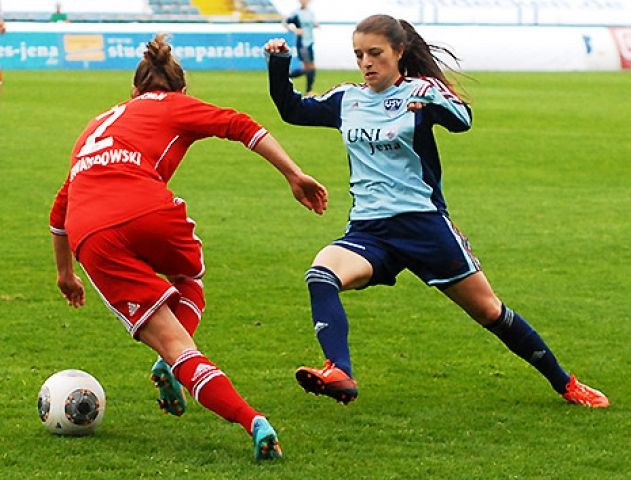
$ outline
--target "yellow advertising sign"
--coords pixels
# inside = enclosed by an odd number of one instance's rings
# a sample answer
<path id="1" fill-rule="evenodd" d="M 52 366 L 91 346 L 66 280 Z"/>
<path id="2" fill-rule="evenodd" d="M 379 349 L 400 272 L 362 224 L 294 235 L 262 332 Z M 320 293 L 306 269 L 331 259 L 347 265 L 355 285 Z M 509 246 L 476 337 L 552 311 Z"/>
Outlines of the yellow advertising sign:
<path id="1" fill-rule="evenodd" d="M 72 34 L 65 34 L 63 39 L 66 61 L 104 61 L 105 57 L 104 42 L 103 35 L 99 34 L 80 35 Z"/>

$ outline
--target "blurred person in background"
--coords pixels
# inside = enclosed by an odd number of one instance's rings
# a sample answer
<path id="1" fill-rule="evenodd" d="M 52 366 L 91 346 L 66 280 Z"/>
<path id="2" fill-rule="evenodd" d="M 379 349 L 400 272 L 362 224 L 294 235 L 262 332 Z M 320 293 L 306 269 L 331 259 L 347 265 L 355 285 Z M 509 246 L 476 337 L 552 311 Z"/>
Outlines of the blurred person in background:
<path id="1" fill-rule="evenodd" d="M 276 433 L 263 414 L 254 409 L 239 395 L 226 375 L 197 348 L 193 338 L 205 307 L 202 279 L 205 269 L 201 241 L 194 232 L 195 223 L 188 217 L 185 202 L 173 196 L 167 185 L 192 142 L 209 137 L 217 137 L 240 142 L 272 164 L 286 179 L 295 198 L 307 208 L 321 215 L 326 208 L 327 192 L 315 179 L 304 174 L 267 130 L 243 113 L 209 104 L 187 95 L 185 73 L 173 56 L 164 35 L 157 35 L 148 45 L 134 75 L 132 98 L 99 115 L 90 121 L 73 148 L 68 176 L 56 196 L 50 215 L 50 221 L 57 272 L 57 284 L 68 304 L 78 308 L 85 303 L 85 292 L 80 278 L 73 271 L 73 253 L 108 308 L 117 316 L 132 337 L 154 349 L 159 356 L 152 369 L 152 378 L 160 392 L 160 408 L 179 417 L 185 411 L 186 403 L 182 385 L 205 407 L 231 422 L 238 422 L 253 438 L 255 459 L 274 459 L 282 456 Z"/>
<path id="2" fill-rule="evenodd" d="M 69 22 L 68 17 L 66 13 L 62 12 L 62 7 L 60 2 L 57 2 L 55 8 L 55 12 L 52 13 L 50 17 L 49 21 L 54 23 L 59 22 Z"/>
<path id="3" fill-rule="evenodd" d="M 456 59 L 448 50 L 428 45 L 410 23 L 385 15 L 374 15 L 360 22 L 353 33 L 352 40 L 357 65 L 366 83 L 338 85 L 319 97 L 305 98 L 295 91 L 289 77 L 290 51 L 284 39 L 272 39 L 264 46 L 268 57 L 270 93 L 284 121 L 295 125 L 332 127 L 340 131 L 348 155 L 352 206 L 345 234 L 320 251 L 305 276 L 310 296 L 313 326 L 325 358 L 324 368 L 301 367 L 296 372 L 296 379 L 307 392 L 327 395 L 346 404 L 358 397 L 357 383 L 353 376 L 348 339 L 348 320 L 340 298 L 341 291 L 382 284 L 394 285 L 398 274 L 406 268 L 428 285 L 436 287 L 477 322 L 500 339 L 511 351 L 535 367 L 566 401 L 591 407 L 607 407 L 610 403 L 604 394 L 581 383 L 561 367 L 550 348 L 531 325 L 496 296 L 466 238 L 450 220 L 442 190 L 442 170 L 432 127 L 439 125 L 452 132 L 465 132 L 471 128 L 472 116 L 471 107 L 459 97 L 441 69 L 436 51 Z"/>
<path id="4" fill-rule="evenodd" d="M 317 22 L 313 13 L 309 8 L 310 0 L 299 0 L 300 7 L 281 22 L 287 30 L 296 34 L 296 46 L 299 58 L 302 63 L 302 67 L 294 69 L 289 74 L 291 78 L 306 76 L 306 86 L 305 95 L 309 96 L 313 94 L 313 89 L 316 73 L 316 68 L 314 58 L 314 28 L 320 27 Z"/>
<path id="5" fill-rule="evenodd" d="M 6 26 L 3 17 L 1 3 L 0 6 L 0 35 L 2 35 L 6 33 Z M 0 64 L 0 87 L 3 83 L 2 68 Z"/>

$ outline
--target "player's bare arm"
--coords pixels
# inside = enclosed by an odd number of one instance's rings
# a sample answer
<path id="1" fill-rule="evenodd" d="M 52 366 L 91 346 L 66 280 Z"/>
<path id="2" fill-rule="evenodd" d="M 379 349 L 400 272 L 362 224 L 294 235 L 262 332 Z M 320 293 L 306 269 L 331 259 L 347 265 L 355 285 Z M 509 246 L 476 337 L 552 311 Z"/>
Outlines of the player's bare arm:
<path id="1" fill-rule="evenodd" d="M 285 177 L 290 185 L 293 194 L 296 199 L 307 208 L 318 214 L 323 214 L 327 207 L 328 194 L 326 188 L 310 176 L 303 173 L 299 167 L 293 161 L 271 134 L 268 134 L 257 144 L 253 151 L 262 156 L 278 169 Z"/>

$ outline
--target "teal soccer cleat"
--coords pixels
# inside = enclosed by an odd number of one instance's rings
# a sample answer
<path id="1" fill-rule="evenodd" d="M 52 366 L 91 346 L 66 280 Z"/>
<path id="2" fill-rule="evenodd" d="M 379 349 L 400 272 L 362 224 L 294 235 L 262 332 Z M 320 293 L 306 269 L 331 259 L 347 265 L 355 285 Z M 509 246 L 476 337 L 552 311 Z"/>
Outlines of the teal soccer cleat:
<path id="1" fill-rule="evenodd" d="M 269 460 L 282 458 L 283 454 L 279 444 L 276 432 L 265 417 L 261 416 L 256 416 L 253 421 L 252 435 L 254 446 L 254 452 L 255 460 Z"/>
<path id="2" fill-rule="evenodd" d="M 161 409 L 165 412 L 176 416 L 180 416 L 185 412 L 187 403 L 184 388 L 173 374 L 169 365 L 159 356 L 152 368 L 152 372 L 151 379 L 159 390 L 159 398 L 158 403 Z"/>

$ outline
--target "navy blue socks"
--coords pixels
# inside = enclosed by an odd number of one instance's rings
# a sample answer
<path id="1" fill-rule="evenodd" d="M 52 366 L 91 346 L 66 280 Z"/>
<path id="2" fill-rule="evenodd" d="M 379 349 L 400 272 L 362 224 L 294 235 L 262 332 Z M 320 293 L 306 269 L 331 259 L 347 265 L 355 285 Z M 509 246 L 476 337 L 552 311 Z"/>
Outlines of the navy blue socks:
<path id="1" fill-rule="evenodd" d="M 296 68 L 298 69 L 291 70 L 289 74 L 289 78 L 294 78 L 302 76 L 304 73 L 305 75 L 305 70 L 301 68 Z"/>
<path id="2" fill-rule="evenodd" d="M 306 82 L 306 92 L 310 92 L 313 90 L 313 86 L 316 72 L 315 69 L 314 69 L 306 71 L 307 84 Z"/>
<path id="3" fill-rule="evenodd" d="M 348 321 L 339 296 L 341 285 L 339 278 L 331 271 L 325 267 L 315 266 L 306 271 L 305 278 L 310 293 L 312 317 L 317 338 L 326 357 L 342 370 L 352 377 L 351 363 L 348 342 Z"/>
<path id="4" fill-rule="evenodd" d="M 310 70 L 306 70 L 302 68 L 298 68 L 290 71 L 289 78 L 296 78 L 306 74 L 306 92 L 311 92 L 313 87 L 314 82 L 316 73 L 315 69 Z"/>
<path id="5" fill-rule="evenodd" d="M 502 312 L 499 318 L 491 324 L 484 327 L 496 335 L 511 351 L 535 367 L 550 383 L 555 390 L 561 394 L 566 393 L 566 385 L 570 378 L 567 372 L 561 368 L 554 355 L 536 331 L 530 326 L 526 320 L 506 306 L 502 305 Z"/>
<path id="6" fill-rule="evenodd" d="M 309 269 L 304 276 L 308 287 L 311 300 L 312 318 L 316 335 L 326 357 L 336 365 L 352 377 L 350 354 L 348 343 L 348 321 L 339 296 L 341 285 L 339 278 L 326 267 L 316 266 Z M 493 323 L 484 327 L 494 334 L 514 353 L 535 367 L 549 382 L 560 395 L 566 392 L 566 386 L 570 379 L 569 375 L 560 365 L 550 349 L 539 335 L 526 320 L 503 304 L 501 316 Z"/>

